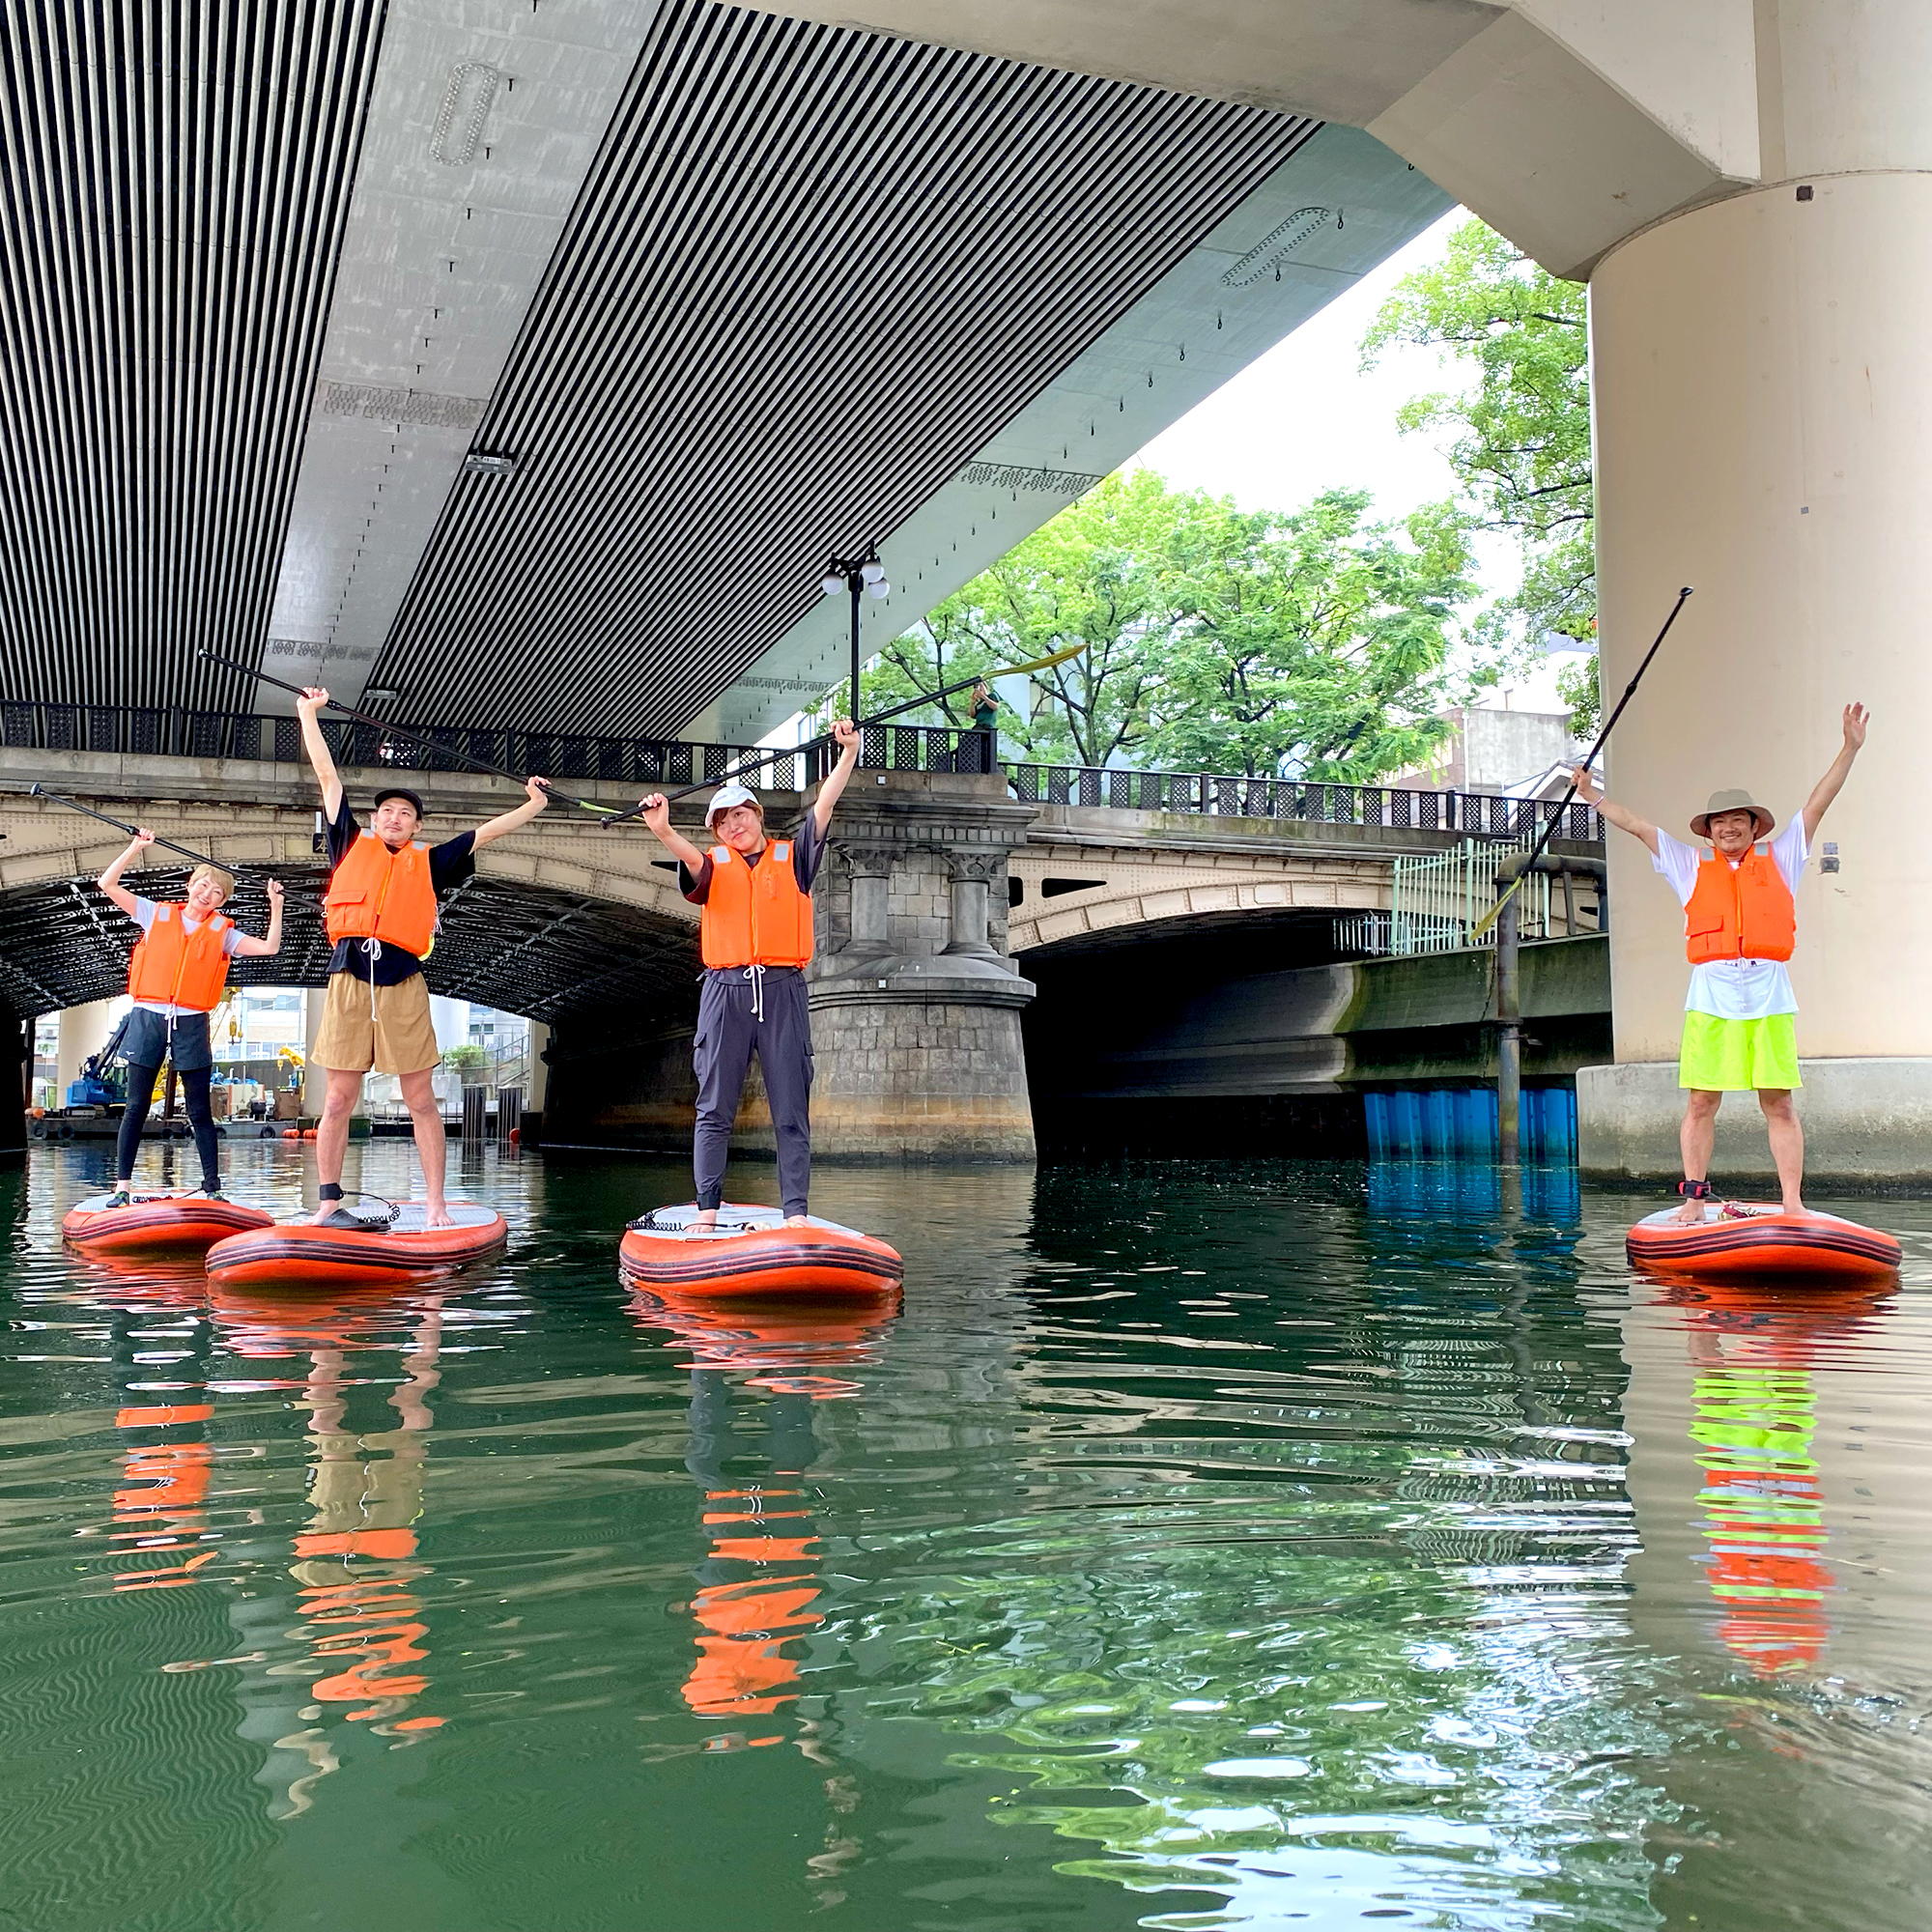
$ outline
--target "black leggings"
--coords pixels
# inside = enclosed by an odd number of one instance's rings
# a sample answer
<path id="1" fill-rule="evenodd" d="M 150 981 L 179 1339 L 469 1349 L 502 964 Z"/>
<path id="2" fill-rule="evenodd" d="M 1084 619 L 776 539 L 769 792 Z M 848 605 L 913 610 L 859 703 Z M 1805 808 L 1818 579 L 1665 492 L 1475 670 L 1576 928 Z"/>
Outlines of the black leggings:
<path id="1" fill-rule="evenodd" d="M 212 1190 L 219 1186 L 218 1141 L 209 1098 L 212 1067 L 178 1072 L 185 1107 L 202 1166 L 204 1186 Z M 127 1105 L 120 1124 L 118 1142 L 118 1179 L 125 1184 L 131 1179 L 158 1067 L 129 1065 Z"/>

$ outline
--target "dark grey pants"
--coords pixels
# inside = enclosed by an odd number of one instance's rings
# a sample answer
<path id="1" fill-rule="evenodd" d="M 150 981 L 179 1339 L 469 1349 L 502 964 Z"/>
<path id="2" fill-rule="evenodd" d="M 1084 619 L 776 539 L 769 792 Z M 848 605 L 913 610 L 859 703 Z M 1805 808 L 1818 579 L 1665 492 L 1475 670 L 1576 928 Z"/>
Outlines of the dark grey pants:
<path id="1" fill-rule="evenodd" d="M 810 1163 L 809 1102 L 812 1067 L 808 991 L 802 969 L 769 968 L 749 978 L 743 969 L 712 969 L 704 973 L 693 1062 L 698 1087 L 694 1159 L 697 1206 L 704 1209 L 720 1206 L 731 1131 L 752 1055 L 758 1058 L 775 1130 L 782 1209 L 787 1215 L 806 1213 Z"/>

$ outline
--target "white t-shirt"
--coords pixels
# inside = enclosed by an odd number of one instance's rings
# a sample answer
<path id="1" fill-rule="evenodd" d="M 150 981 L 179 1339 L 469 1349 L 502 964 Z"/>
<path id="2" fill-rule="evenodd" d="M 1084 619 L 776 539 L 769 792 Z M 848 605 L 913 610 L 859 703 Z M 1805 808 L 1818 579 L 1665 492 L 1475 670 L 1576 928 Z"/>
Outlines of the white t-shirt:
<path id="1" fill-rule="evenodd" d="M 1784 961 L 1742 958 L 1692 965 L 1685 1010 L 1702 1012 L 1727 1019 L 1747 1020 L 1798 1011 L 1795 997 Z M 1694 891 L 1698 867 L 1709 853 L 1679 841 L 1660 829 L 1654 868 L 1667 878 L 1685 906 Z M 1770 853 L 1785 884 L 1795 893 L 1809 853 L 1802 808 L 1770 843 Z"/>
<path id="2" fill-rule="evenodd" d="M 153 1011 L 165 1016 L 180 1017 L 198 1009 L 182 1007 L 166 1002 L 140 1000 L 133 1003 L 136 1009 Z M 150 929 L 156 917 L 156 902 L 139 895 L 134 896 L 134 916 L 144 934 Z M 233 957 L 241 935 L 238 929 L 231 924 L 222 936 L 224 955 Z M 180 914 L 184 929 L 191 935 L 200 929 L 201 922 L 188 918 L 184 907 Z"/>

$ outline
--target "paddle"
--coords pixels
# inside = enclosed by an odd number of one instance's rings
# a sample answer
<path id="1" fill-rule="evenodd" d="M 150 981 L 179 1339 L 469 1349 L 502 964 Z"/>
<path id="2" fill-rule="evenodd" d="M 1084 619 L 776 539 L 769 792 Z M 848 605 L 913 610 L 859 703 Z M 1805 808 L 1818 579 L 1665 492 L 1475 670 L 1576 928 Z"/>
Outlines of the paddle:
<path id="1" fill-rule="evenodd" d="M 1468 943 L 1475 944 L 1492 928 L 1504 907 L 1531 871 L 1577 791 L 1574 777 L 1558 805 L 1558 810 L 1548 818 L 1531 850 L 1523 860 L 1516 877 L 1498 896 L 1495 903 L 1471 931 Z M 1684 585 L 1656 639 L 1580 764 L 1587 773 L 1658 652 L 1693 587 Z"/>
<path id="2" fill-rule="evenodd" d="M 972 688 L 986 677 L 1026 674 L 1052 668 L 1082 654 L 1089 646 L 1078 644 L 1021 665 L 995 668 L 989 672 L 978 673 L 930 694 L 922 694 L 889 707 L 858 723 L 855 728 L 863 732 L 904 713 Z M 829 731 L 790 751 L 766 750 L 748 756 L 704 781 L 662 794 L 668 803 L 673 803 L 696 792 L 712 788 L 776 758 L 816 750 L 835 741 Z M 603 821 L 607 827 L 640 816 L 643 809 L 640 803 Z"/>
<path id="3" fill-rule="evenodd" d="M 411 741 L 486 774 L 501 777 L 521 786 L 527 779 L 505 768 L 474 756 L 450 745 L 350 707 L 332 698 L 327 700 L 329 708 L 356 722 L 388 734 Z M 203 648 L 196 655 L 214 664 L 245 673 L 299 697 L 305 695 L 304 690 L 239 661 L 229 659 Z M 619 812 L 617 808 L 597 805 L 558 789 L 545 781 L 551 797 L 601 816 Z"/>
<path id="4" fill-rule="evenodd" d="M 37 782 L 29 786 L 27 796 L 47 800 L 121 831 L 132 838 L 142 828 L 93 809 L 67 795 L 56 793 Z M 156 835 L 151 842 L 199 864 L 204 864 L 234 874 L 267 880 L 272 876 L 259 868 L 222 861 Z"/>

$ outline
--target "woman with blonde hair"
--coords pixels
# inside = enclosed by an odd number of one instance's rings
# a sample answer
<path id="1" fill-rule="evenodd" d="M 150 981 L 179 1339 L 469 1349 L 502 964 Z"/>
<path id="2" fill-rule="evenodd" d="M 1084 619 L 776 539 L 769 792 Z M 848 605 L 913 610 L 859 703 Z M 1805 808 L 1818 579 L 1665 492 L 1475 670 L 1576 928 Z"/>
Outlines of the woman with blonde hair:
<path id="1" fill-rule="evenodd" d="M 117 1178 L 108 1208 L 131 1205 L 133 1169 L 156 1077 L 164 1061 L 171 1060 L 180 1080 L 203 1172 L 202 1196 L 221 1197 L 217 1136 L 209 1098 L 213 1061 L 209 1017 L 225 990 L 230 956 L 270 956 L 280 952 L 284 888 L 269 881 L 270 924 L 264 939 L 241 934 L 220 910 L 234 892 L 233 876 L 209 864 L 193 869 L 185 902 L 160 902 L 130 893 L 120 882 L 124 869 L 153 841 L 154 834 L 140 828 L 127 849 L 100 874 L 97 882 L 105 895 L 142 928 L 130 961 L 128 991 L 134 1002 L 121 1050 L 129 1065 L 128 1099 L 119 1129 Z"/>

